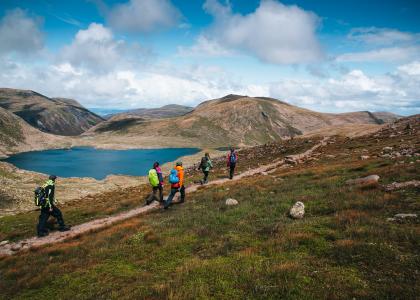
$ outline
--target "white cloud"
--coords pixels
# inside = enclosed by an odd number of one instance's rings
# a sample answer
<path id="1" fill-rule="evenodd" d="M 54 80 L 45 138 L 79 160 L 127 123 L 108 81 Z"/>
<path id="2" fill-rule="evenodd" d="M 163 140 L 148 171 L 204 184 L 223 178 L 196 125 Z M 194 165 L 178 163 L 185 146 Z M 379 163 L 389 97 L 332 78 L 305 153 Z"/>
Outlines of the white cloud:
<path id="1" fill-rule="evenodd" d="M 22 9 L 17 8 L 8 12 L 0 21 L 0 54 L 18 53 L 27 55 L 28 54 L 34 53 L 42 49 L 44 45 L 44 38 L 42 33 L 40 30 L 41 20 L 38 18 L 32 18 Z"/>
<path id="2" fill-rule="evenodd" d="M 129 44 L 122 40 L 116 40 L 113 35 L 110 29 L 106 28 L 101 24 L 93 23 L 85 30 L 79 30 L 71 44 L 64 47 L 59 55 L 59 61 L 70 63 L 72 66 L 99 71 L 107 71 L 127 67 L 127 65 L 135 65 L 142 62 L 147 55 L 147 51 L 143 49 L 137 44 Z"/>
<path id="3" fill-rule="evenodd" d="M 353 70 L 337 78 L 330 78 L 326 80 L 286 80 L 270 84 L 270 92 L 271 96 L 283 99 L 293 104 L 319 111 L 334 111 L 338 112 L 359 110 L 382 111 L 388 111 L 406 114 L 414 114 L 420 112 L 420 90 L 416 87 L 420 86 L 420 77 L 417 72 L 420 74 L 420 65 L 417 61 L 412 63 L 398 67 L 397 70 L 391 73 L 379 76 L 369 76 L 360 70 Z"/>
<path id="4" fill-rule="evenodd" d="M 398 43 L 410 42 L 414 41 L 419 38 L 418 34 L 413 34 L 408 32 L 404 32 L 394 29 L 385 28 L 367 27 L 360 28 L 353 28 L 350 32 L 348 36 L 349 39 L 352 40 L 368 44 L 379 45 L 390 45 Z"/>
<path id="5" fill-rule="evenodd" d="M 400 66 L 398 69 L 400 72 L 401 73 L 405 73 L 411 76 L 416 76 L 420 75 L 420 61 L 414 61 L 414 62 Z"/>
<path id="6" fill-rule="evenodd" d="M 195 44 L 191 47 L 181 47 L 183 46 L 178 47 L 178 55 L 183 56 L 200 56 L 217 57 L 228 56 L 233 55 L 233 51 L 227 49 L 222 46 L 215 40 L 209 40 L 206 36 L 200 35 L 197 39 Z"/>
<path id="7" fill-rule="evenodd" d="M 287 6 L 273 0 L 268 0 L 262 1 L 256 11 L 247 15 L 234 14 L 228 5 L 223 5 L 216 0 L 207 0 L 203 6 L 206 11 L 214 17 L 214 23 L 208 31 L 203 34 L 208 43 L 216 43 L 224 48 L 242 50 L 258 58 L 263 61 L 276 64 L 292 64 L 312 62 L 321 59 L 323 55 L 321 48 L 316 36 L 316 31 L 319 21 L 318 17 L 314 14 L 303 10 L 296 6 Z M 201 38 L 197 41 L 202 43 L 204 38 Z M 199 44 L 193 47 L 200 48 Z"/>
<path id="8" fill-rule="evenodd" d="M 369 27 L 365 28 L 353 28 L 347 36 L 348 41 L 353 43 L 356 42 L 357 47 L 362 48 L 362 51 L 345 53 L 337 56 L 336 61 L 341 62 L 408 62 L 420 58 L 420 34 L 416 33 L 404 32 L 394 29 L 384 28 Z"/>
<path id="9" fill-rule="evenodd" d="M 131 0 L 123 4 L 118 4 L 106 11 L 106 18 L 112 28 L 120 31 L 135 32 L 150 32 L 152 31 L 170 27 L 177 25 L 181 17 L 180 13 L 174 5 L 168 0 Z"/>
<path id="10" fill-rule="evenodd" d="M 412 60 L 420 57 L 420 46 L 408 46 L 406 47 L 397 47 L 383 48 L 362 52 L 357 52 L 347 53 L 340 55 L 336 58 L 336 61 L 341 62 L 373 62 L 377 61 L 396 62 L 400 62 Z"/>

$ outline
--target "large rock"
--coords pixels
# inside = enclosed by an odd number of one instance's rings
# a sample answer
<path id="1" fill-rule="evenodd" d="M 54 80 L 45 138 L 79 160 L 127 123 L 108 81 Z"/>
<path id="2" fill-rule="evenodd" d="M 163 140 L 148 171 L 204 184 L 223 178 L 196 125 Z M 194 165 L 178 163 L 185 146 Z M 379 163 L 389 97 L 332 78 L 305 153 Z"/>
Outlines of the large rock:
<path id="1" fill-rule="evenodd" d="M 231 198 L 228 198 L 225 203 L 227 206 L 234 206 L 239 204 L 240 203 L 236 200 Z"/>
<path id="2" fill-rule="evenodd" d="M 346 183 L 348 185 L 355 185 L 368 186 L 372 186 L 377 185 L 380 177 L 377 175 L 371 175 L 361 178 L 347 180 Z"/>
<path id="3" fill-rule="evenodd" d="M 304 203 L 297 201 L 292 207 L 289 212 L 290 217 L 294 218 L 295 219 L 301 219 L 304 217 L 305 211 Z"/>

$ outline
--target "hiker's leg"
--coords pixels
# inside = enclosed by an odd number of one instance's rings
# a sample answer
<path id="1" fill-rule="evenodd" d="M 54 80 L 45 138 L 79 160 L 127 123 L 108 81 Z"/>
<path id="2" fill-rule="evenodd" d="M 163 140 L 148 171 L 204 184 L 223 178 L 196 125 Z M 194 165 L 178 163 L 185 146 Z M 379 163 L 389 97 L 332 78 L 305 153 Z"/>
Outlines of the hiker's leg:
<path id="1" fill-rule="evenodd" d="M 65 225 L 61 210 L 55 206 L 53 206 L 53 211 L 52 209 L 51 215 L 56 218 L 60 228 L 64 228 L 65 226 Z"/>
<path id="2" fill-rule="evenodd" d="M 48 208 L 41 208 L 40 217 L 39 215 L 39 220 L 37 228 L 37 234 L 40 235 L 48 231 L 46 229 L 46 224 L 50 215 Z"/>
<path id="3" fill-rule="evenodd" d="M 185 188 L 183 185 L 180 189 L 180 194 L 181 196 L 180 203 L 183 203 L 185 200 Z"/>
<path id="4" fill-rule="evenodd" d="M 230 165 L 230 174 L 229 178 L 232 179 L 234 175 L 234 171 L 236 164 L 232 163 Z"/>
<path id="5" fill-rule="evenodd" d="M 165 208 L 169 207 L 173 199 L 173 198 L 178 190 L 179 189 L 173 188 L 171 188 L 171 191 L 169 196 L 168 197 L 168 198 L 164 204 L 164 206 Z"/>
<path id="6" fill-rule="evenodd" d="M 156 198 L 156 189 L 157 191 L 156 187 L 152 187 L 152 191 L 148 196 L 146 199 L 146 205 L 150 205 Z"/>
<path id="7" fill-rule="evenodd" d="M 159 202 L 162 203 L 163 203 L 163 188 L 161 184 L 160 183 L 158 187 L 159 191 Z"/>
<path id="8" fill-rule="evenodd" d="M 204 180 L 203 178 L 204 183 L 207 183 L 208 179 L 209 171 L 203 171 L 204 175 Z"/>

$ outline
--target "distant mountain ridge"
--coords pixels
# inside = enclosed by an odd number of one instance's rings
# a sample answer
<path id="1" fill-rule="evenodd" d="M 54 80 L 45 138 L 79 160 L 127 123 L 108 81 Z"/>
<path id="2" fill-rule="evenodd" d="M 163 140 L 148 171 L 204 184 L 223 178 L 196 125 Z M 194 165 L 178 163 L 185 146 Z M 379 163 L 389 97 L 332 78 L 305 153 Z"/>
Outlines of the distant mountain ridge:
<path id="1" fill-rule="evenodd" d="M 176 104 L 170 104 L 157 108 L 142 108 L 124 111 L 124 112 L 112 114 L 105 116 L 106 119 L 109 119 L 115 116 L 127 115 L 125 116 L 131 115 L 141 117 L 145 119 L 153 119 L 170 118 L 184 115 L 190 112 L 195 108 Z"/>
<path id="2" fill-rule="evenodd" d="M 103 121 L 104 119 L 85 108 L 75 100 L 63 98 L 50 98 L 36 92 L 28 90 L 23 90 L 4 88 L 0 88 L 0 107 L 1 107 L 17 115 L 34 127 L 44 132 L 60 135 L 74 136 L 82 133 L 92 127 Z"/>
<path id="3" fill-rule="evenodd" d="M 113 118 L 97 125 L 86 132 L 83 136 L 94 137 L 102 141 L 111 141 L 122 143 L 127 140 L 153 146 L 155 141 L 164 141 L 180 147 L 185 144 L 208 147 L 231 145 L 256 145 L 287 137 L 298 135 L 329 126 L 341 126 L 353 124 L 381 124 L 399 117 L 388 113 L 377 114 L 369 112 L 357 112 L 338 114 L 321 113 L 297 107 L 276 99 L 265 97 L 251 97 L 239 95 L 228 95 L 222 98 L 205 101 L 200 104 L 192 111 L 185 115 L 168 119 L 151 120 L 131 115 L 121 115 L 117 118 Z"/>

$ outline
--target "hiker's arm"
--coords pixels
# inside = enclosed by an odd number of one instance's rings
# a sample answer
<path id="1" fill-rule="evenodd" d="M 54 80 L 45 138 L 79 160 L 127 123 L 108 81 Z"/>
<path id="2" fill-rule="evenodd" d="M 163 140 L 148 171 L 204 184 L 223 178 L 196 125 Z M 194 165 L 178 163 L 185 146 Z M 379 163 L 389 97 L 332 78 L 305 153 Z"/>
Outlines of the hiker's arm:
<path id="1" fill-rule="evenodd" d="M 213 168 L 213 165 L 211 160 L 208 161 L 209 163 L 210 168 Z"/>
<path id="2" fill-rule="evenodd" d="M 51 211 L 52 207 L 52 199 L 49 198 L 51 198 L 51 194 L 52 190 L 51 186 L 47 186 L 45 189 L 46 197 L 46 207 L 50 209 Z"/>

